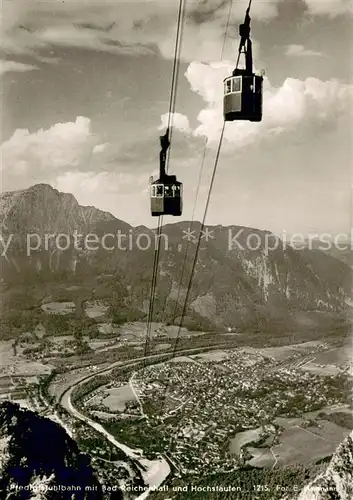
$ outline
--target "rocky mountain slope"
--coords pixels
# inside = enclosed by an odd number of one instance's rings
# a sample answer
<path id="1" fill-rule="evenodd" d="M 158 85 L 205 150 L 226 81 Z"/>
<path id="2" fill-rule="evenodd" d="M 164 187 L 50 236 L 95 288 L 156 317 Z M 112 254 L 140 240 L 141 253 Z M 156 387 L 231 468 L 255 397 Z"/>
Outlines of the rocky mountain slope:
<path id="1" fill-rule="evenodd" d="M 11 192 L 5 192 L 0 195 L 0 230 L 3 235 L 12 234 L 24 235 L 28 232 L 35 232 L 40 234 L 47 233 L 71 233 L 75 230 L 80 232 L 90 229 L 92 222 L 112 220 L 115 218 L 110 213 L 99 210 L 94 207 L 84 207 L 80 206 L 75 198 L 72 194 L 65 193 L 61 193 L 47 184 L 37 184 L 27 189 Z"/>
<path id="2" fill-rule="evenodd" d="M 333 456 L 325 472 L 321 474 L 303 488 L 298 497 L 292 498 L 292 500 L 330 500 L 334 499 L 341 500 L 351 500 L 353 497 L 353 431 L 339 446 Z"/>
<path id="3" fill-rule="evenodd" d="M 330 256 L 342 261 L 352 269 L 353 269 L 353 235 L 350 239 L 348 235 L 344 238 L 343 236 L 336 241 L 334 240 L 328 243 L 328 242 L 324 240 L 316 239 L 306 240 L 304 244 L 308 249 L 313 250 L 319 250 L 324 253 Z M 303 248 L 303 241 L 297 244 L 293 246 L 299 250 Z"/>
<path id="4" fill-rule="evenodd" d="M 142 226 L 135 228 L 107 213 L 91 207 L 81 207 L 72 195 L 61 193 L 47 185 L 39 184 L 25 190 L 1 195 L 0 208 L 3 253 L 1 258 L 3 317 L 20 306 L 32 311 L 50 297 L 55 300 L 60 282 L 62 300 L 99 298 L 120 309 L 131 319 L 144 317 L 148 308 L 156 238 L 155 232 Z M 319 251 L 297 250 L 285 245 L 268 231 L 234 226 L 208 226 L 209 236 L 203 234 L 188 305 L 185 326 L 208 328 L 240 327 L 261 331 L 265 329 L 292 330 L 305 325 L 315 328 L 321 323 L 341 315 L 346 316 L 351 293 L 353 271 L 344 263 Z M 195 239 L 199 234 L 200 223 L 183 222 L 163 226 L 154 312 L 156 319 L 173 322 L 180 316 L 190 276 L 196 248 Z M 188 241 L 188 230 L 193 231 Z"/>
<path id="5" fill-rule="evenodd" d="M 65 430 L 53 421 L 42 417 L 11 402 L 6 401 L 0 404 L 0 498 L 5 499 L 25 500 L 30 499 L 35 500 L 99 500 L 104 499 L 102 489 L 95 472 L 90 464 L 90 458 L 81 452 L 74 440 L 69 437 Z"/>

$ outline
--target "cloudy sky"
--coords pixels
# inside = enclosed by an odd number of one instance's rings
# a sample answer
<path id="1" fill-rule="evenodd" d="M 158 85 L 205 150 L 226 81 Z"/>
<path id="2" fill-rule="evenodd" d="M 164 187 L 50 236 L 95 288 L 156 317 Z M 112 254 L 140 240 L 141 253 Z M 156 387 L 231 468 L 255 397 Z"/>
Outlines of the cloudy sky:
<path id="1" fill-rule="evenodd" d="M 48 183 L 62 191 L 73 193 L 82 205 L 95 205 L 134 225 L 156 226 L 156 220 L 149 214 L 148 177 L 158 172 L 159 134 L 164 133 L 168 110 L 179 0 L 46 0 L 4 0 L 2 6 L 2 48 L 0 74 L 3 98 L 2 143 L 2 190 L 22 189 L 37 183 Z M 352 71 L 353 3 L 349 0 L 252 0 L 252 32 L 256 70 L 265 70 L 264 117 L 261 123 L 227 123 L 207 223 L 244 225 L 280 232 L 348 232 L 351 226 L 353 100 Z M 225 30 L 230 0 L 188 0 L 183 39 L 169 171 L 176 174 L 184 184 L 184 219 L 191 219 L 204 148 L 208 139 L 208 146 L 196 208 L 196 218 L 201 219 L 222 123 L 223 78 L 234 68 L 238 49 L 238 24 L 244 17 L 247 1 L 234 0 L 229 29 L 222 57 Z"/>

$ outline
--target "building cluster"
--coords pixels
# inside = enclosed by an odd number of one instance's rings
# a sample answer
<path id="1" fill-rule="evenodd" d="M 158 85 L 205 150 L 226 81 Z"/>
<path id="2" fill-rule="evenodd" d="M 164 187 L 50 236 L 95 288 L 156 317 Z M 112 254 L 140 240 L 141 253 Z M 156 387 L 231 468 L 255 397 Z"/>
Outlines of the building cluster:
<path id="1" fill-rule="evenodd" d="M 277 363 L 256 353 L 237 350 L 231 353 L 227 358 L 217 362 L 172 362 L 149 367 L 144 372 L 143 377 L 134 379 L 143 408 L 152 408 L 149 403 L 153 401 L 153 407 L 158 409 L 148 415 L 149 425 L 157 425 L 162 438 L 170 436 L 167 453 L 171 453 L 181 473 L 217 472 L 228 470 L 238 466 L 240 458 L 230 453 L 230 440 L 239 432 L 261 426 L 266 434 L 266 428 L 279 415 L 295 416 L 335 402 L 322 377 Z"/>

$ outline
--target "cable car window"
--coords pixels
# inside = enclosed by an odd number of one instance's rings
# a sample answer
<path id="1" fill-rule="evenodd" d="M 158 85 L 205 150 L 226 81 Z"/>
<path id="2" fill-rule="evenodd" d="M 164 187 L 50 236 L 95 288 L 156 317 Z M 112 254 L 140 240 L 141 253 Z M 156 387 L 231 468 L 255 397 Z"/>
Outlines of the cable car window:
<path id="1" fill-rule="evenodd" d="M 227 79 L 229 80 L 226 80 L 224 89 L 225 93 L 225 94 L 230 93 L 231 93 L 232 89 L 231 91 L 231 79 Z"/>
<path id="2" fill-rule="evenodd" d="M 163 187 L 165 186 L 161 185 L 157 185 L 157 191 L 156 196 L 159 197 L 163 197 L 164 192 Z"/>
<path id="3" fill-rule="evenodd" d="M 156 189 L 155 185 L 152 185 L 151 188 L 151 196 L 154 197 L 156 196 Z"/>
<path id="4" fill-rule="evenodd" d="M 241 92 L 241 77 L 236 77 L 232 79 L 232 92 Z"/>

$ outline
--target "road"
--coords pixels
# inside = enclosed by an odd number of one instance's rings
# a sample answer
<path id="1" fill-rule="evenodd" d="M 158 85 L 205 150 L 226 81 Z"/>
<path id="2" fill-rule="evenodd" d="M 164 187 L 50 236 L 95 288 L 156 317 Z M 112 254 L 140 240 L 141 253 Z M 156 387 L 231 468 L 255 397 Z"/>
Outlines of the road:
<path id="1" fill-rule="evenodd" d="M 137 391 L 135 388 L 134 383 L 134 379 L 137 374 L 137 372 L 134 372 L 130 378 L 129 381 L 129 385 L 139 405 L 141 413 L 142 416 L 146 417 L 146 414 L 144 413 L 143 406 L 141 402 Z"/>
<path id="2" fill-rule="evenodd" d="M 124 362 L 114 362 L 109 366 L 88 375 L 84 376 L 63 392 L 60 399 L 60 403 L 71 415 L 87 424 L 98 432 L 105 436 L 108 441 L 121 450 L 130 458 L 137 461 L 140 465 L 143 478 L 148 489 L 134 500 L 144 500 L 148 497 L 149 493 L 162 485 L 169 475 L 171 471 L 168 461 L 162 457 L 158 460 L 151 461 L 144 458 L 142 449 L 133 449 L 120 442 L 101 425 L 88 417 L 80 413 L 72 404 L 71 397 L 74 389 L 79 385 L 95 377 L 109 372 L 116 367 L 124 368 L 129 367 L 134 368 L 140 361 L 157 359 L 157 363 L 165 361 L 159 359 L 164 356 L 167 358 L 171 355 L 158 354 L 152 355 L 138 358 Z M 224 346 L 216 346 L 181 350 L 176 353 L 176 358 L 187 353 L 190 354 L 213 350 L 218 350 Z"/>

